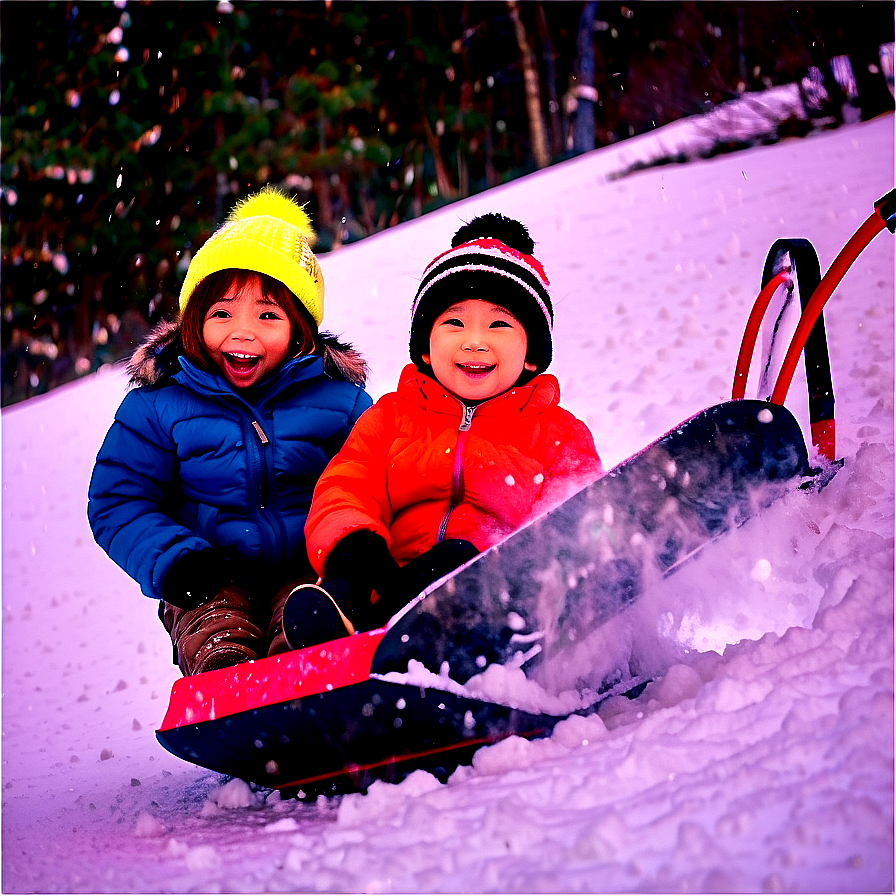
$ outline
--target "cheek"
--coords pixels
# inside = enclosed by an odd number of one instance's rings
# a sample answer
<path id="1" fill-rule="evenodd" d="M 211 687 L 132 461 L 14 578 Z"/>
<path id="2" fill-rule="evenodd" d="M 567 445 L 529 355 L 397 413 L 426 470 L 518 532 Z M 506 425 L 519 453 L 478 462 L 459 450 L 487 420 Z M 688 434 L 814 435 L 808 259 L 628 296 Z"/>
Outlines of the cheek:
<path id="1" fill-rule="evenodd" d="M 282 357 L 286 357 L 290 351 L 294 351 L 296 347 L 292 337 L 292 330 L 286 329 L 279 337 L 276 341 L 277 350 Z M 298 334 L 300 344 L 302 338 L 301 334 Z M 314 347 L 312 342 L 312 348 Z"/>
<path id="2" fill-rule="evenodd" d="M 509 347 L 509 354 L 521 364 L 525 361 L 528 349 L 528 342 L 526 338 L 515 338 Z"/>
<path id="3" fill-rule="evenodd" d="M 443 359 L 451 355 L 454 349 L 451 339 L 444 335 L 435 338 L 431 338 L 429 349 L 430 363 L 438 363 Z"/>

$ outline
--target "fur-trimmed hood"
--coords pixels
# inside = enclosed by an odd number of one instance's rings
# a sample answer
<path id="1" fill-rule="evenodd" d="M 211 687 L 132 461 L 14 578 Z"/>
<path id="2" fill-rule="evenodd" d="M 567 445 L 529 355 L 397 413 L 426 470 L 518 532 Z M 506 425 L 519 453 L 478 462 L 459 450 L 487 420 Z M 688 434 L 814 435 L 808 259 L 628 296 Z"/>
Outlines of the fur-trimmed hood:
<path id="1" fill-rule="evenodd" d="M 130 385 L 135 386 L 155 385 L 172 376 L 180 370 L 179 356 L 183 354 L 180 325 L 177 321 L 163 321 L 152 330 L 145 341 L 134 352 L 127 365 Z M 324 372 L 332 378 L 364 387 L 369 371 L 367 363 L 360 354 L 351 344 L 342 342 L 333 333 L 321 332 L 318 337 L 323 349 Z"/>

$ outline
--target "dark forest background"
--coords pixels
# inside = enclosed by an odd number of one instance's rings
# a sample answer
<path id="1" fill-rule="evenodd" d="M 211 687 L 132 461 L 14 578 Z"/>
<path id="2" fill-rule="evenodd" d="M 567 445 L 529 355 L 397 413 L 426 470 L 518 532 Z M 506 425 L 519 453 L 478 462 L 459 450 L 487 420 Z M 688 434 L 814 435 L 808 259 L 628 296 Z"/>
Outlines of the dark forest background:
<path id="1" fill-rule="evenodd" d="M 867 119 L 893 109 L 893 97 L 881 68 L 879 45 L 893 41 L 893 2 L 501 2 L 176 2 L 56 3 L 4 0 L 0 5 L 2 313 L 2 401 L 6 406 L 127 356 L 153 323 L 172 314 L 191 250 L 203 242 L 239 198 L 267 183 L 279 185 L 308 204 L 322 253 L 562 159 L 710 110 L 747 92 L 796 81 L 805 87 L 805 116 L 769 125 L 766 142 L 843 124 L 844 116 Z M 850 87 L 833 73 L 843 58 L 850 62 Z M 742 148 L 720 141 L 712 153 Z"/>

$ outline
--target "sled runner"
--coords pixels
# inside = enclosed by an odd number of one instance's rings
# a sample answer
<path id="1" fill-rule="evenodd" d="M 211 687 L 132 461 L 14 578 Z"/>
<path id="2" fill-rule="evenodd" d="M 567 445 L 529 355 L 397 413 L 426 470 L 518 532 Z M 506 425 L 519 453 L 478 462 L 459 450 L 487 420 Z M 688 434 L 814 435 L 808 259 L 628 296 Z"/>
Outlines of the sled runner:
<path id="1" fill-rule="evenodd" d="M 564 682 L 565 659 L 593 633 L 715 539 L 747 521 L 791 489 L 816 486 L 835 471 L 834 402 L 821 309 L 858 254 L 884 226 L 894 230 L 894 193 L 882 199 L 822 279 L 813 247 L 805 240 L 778 240 L 768 254 L 761 290 L 748 322 L 736 368 L 732 400 L 703 410 L 560 505 L 424 591 L 384 628 L 286 654 L 177 680 L 157 737 L 165 748 L 189 762 L 292 794 L 308 796 L 364 789 L 376 779 L 397 781 L 414 769 L 425 769 L 444 779 L 483 745 L 513 735 L 543 737 L 572 712 L 593 713 L 604 699 L 644 685 L 629 668 Z M 528 711 L 483 698 L 466 684 L 491 664 L 510 665 L 554 692 L 571 685 L 578 694 L 577 705 L 554 714 Z M 774 322 L 798 294 L 801 313 L 775 383 L 760 375 L 761 399 L 744 399 L 747 376 L 762 320 L 769 314 Z M 799 424 L 784 403 L 799 356 L 805 349 L 811 434 L 821 465 L 813 468 Z M 783 337 L 774 329 L 762 354 L 772 357 Z"/>

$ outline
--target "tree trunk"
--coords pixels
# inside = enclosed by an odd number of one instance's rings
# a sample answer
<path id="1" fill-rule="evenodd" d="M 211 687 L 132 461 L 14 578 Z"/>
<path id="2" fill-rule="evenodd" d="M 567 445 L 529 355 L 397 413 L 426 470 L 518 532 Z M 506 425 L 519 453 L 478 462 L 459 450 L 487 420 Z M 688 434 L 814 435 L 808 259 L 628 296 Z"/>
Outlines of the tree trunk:
<path id="1" fill-rule="evenodd" d="M 576 79 L 575 93 L 577 102 L 574 114 L 573 127 L 573 148 L 576 153 L 586 152 L 595 148 L 595 124 L 594 105 L 597 98 L 597 92 L 594 86 L 595 63 L 593 41 L 593 33 L 597 8 L 597 0 L 589 0 L 584 3 L 578 25 Z"/>
<path id="2" fill-rule="evenodd" d="M 548 103 L 548 119 L 550 123 L 550 145 L 552 158 L 558 158 L 564 151 L 564 130 L 560 114 L 560 104 L 557 89 L 556 72 L 554 62 L 554 53 L 547 19 L 542 2 L 536 2 L 536 17 L 543 49 L 542 56 L 544 61 Z"/>
<path id="3" fill-rule="evenodd" d="M 847 6 L 840 4 L 818 4 L 819 9 L 831 16 L 823 18 L 823 36 L 836 47 L 830 54 L 847 53 L 851 65 L 858 95 L 857 100 L 863 121 L 894 110 L 894 101 L 881 68 L 879 46 L 881 39 L 879 17 L 873 14 L 872 9 L 883 4 L 854 3 Z"/>
<path id="4" fill-rule="evenodd" d="M 862 121 L 867 121 L 877 116 L 894 110 L 894 99 L 887 85 L 885 77 L 880 67 L 879 45 L 874 35 L 864 34 L 855 36 L 856 48 L 849 56 L 852 67 L 858 93 L 858 100 Z"/>
<path id="5" fill-rule="evenodd" d="M 492 135 L 492 128 L 485 128 L 485 174 L 487 187 L 497 186 L 501 183 L 501 179 L 495 167 L 494 158 L 494 143 Z M 488 92 L 486 99 L 486 111 L 488 121 L 494 121 L 494 103 L 492 93 Z"/>
<path id="6" fill-rule="evenodd" d="M 440 197 L 447 199 L 457 199 L 457 191 L 451 182 L 441 151 L 440 139 L 433 129 L 429 121 L 425 100 L 425 81 L 421 80 L 419 91 L 419 105 L 427 146 L 432 154 L 435 173 L 437 190 Z"/>
<path id="7" fill-rule="evenodd" d="M 550 163 L 550 156 L 542 113 L 538 70 L 532 50 L 522 22 L 520 18 L 517 0 L 507 0 L 507 4 L 513 24 L 521 59 L 525 91 L 525 98 L 533 156 L 538 168 L 547 167 Z"/>
<path id="8" fill-rule="evenodd" d="M 335 232 L 330 195 L 329 177 L 325 171 L 319 170 L 312 174 L 313 191 L 316 198 L 317 204 L 314 226 L 316 232 L 319 236 L 324 235 L 335 238 Z"/>

